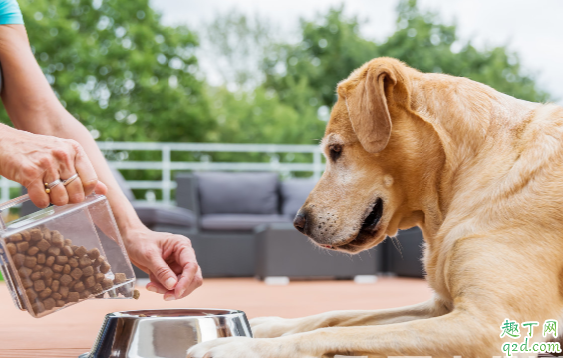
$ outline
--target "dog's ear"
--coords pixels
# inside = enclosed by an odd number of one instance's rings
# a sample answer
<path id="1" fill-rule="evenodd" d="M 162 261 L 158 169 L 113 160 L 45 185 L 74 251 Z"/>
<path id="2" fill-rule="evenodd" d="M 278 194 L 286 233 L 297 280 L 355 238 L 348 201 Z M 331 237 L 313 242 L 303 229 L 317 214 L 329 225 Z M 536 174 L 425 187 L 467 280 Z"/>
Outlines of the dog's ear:
<path id="1" fill-rule="evenodd" d="M 369 66 L 366 72 L 353 89 L 344 90 L 344 94 L 349 115 L 354 131 L 363 147 L 367 152 L 374 153 L 382 151 L 387 145 L 389 141 L 391 133 L 392 125 L 388 102 L 393 100 L 393 90 L 397 82 L 397 74 L 394 66 L 389 66 L 381 65 L 374 68 Z"/>

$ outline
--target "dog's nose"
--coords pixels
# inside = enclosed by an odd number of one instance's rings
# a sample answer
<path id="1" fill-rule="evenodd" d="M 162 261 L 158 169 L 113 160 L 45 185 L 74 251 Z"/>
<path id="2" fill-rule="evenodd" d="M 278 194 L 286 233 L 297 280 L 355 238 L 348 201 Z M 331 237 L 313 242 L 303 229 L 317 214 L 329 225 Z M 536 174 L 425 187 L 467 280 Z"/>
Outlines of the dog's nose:
<path id="1" fill-rule="evenodd" d="M 307 220 L 306 215 L 305 213 L 301 212 L 299 212 L 294 219 L 293 224 L 296 229 L 301 232 L 304 233 Z"/>

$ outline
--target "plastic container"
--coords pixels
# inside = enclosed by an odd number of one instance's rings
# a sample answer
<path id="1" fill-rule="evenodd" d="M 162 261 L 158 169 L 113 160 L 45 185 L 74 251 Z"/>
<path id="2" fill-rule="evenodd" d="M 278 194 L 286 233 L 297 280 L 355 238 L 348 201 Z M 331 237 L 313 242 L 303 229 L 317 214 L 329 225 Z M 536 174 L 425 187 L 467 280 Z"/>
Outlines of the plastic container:
<path id="1" fill-rule="evenodd" d="M 20 310 L 27 310 L 30 315 L 39 318 L 90 298 L 133 298 L 135 280 L 135 276 L 106 196 L 90 195 L 81 203 L 62 206 L 52 206 L 7 223 L 0 217 L 0 267 L 15 304 Z M 30 198 L 26 195 L 0 205 L 0 213 Z"/>

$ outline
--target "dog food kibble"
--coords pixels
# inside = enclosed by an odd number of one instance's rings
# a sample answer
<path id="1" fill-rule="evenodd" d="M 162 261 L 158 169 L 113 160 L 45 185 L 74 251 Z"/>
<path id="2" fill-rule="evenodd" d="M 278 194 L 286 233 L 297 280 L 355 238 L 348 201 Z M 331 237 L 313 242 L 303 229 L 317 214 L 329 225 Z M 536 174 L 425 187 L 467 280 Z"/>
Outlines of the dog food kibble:
<path id="1" fill-rule="evenodd" d="M 70 258 L 71 257 L 75 254 L 74 253 L 71 247 L 67 246 L 64 246 L 62 249 L 64 254 L 68 257 Z"/>
<path id="2" fill-rule="evenodd" d="M 43 312 L 44 310 L 45 312 L 45 308 L 42 302 L 40 301 L 36 301 L 36 303 L 32 304 L 32 307 L 34 311 L 38 314 Z"/>
<path id="3" fill-rule="evenodd" d="M 76 280 L 80 279 L 83 275 L 83 273 L 81 269 L 79 268 L 75 268 L 70 274 L 70 276 Z"/>
<path id="4" fill-rule="evenodd" d="M 56 305 L 56 301 L 52 298 L 46 298 L 43 302 L 44 306 L 46 310 L 50 310 L 54 308 Z"/>
<path id="5" fill-rule="evenodd" d="M 104 261 L 100 266 L 100 272 L 104 274 L 108 273 L 110 269 L 110 265 L 108 263 Z"/>
<path id="6" fill-rule="evenodd" d="M 52 290 L 51 289 L 47 287 L 38 294 L 40 298 L 44 299 L 48 297 L 52 294 Z"/>
<path id="7" fill-rule="evenodd" d="M 47 240 L 43 239 L 41 239 L 36 245 L 39 249 L 40 251 L 44 252 L 51 246 Z"/>
<path id="8" fill-rule="evenodd" d="M 80 292 L 79 293 L 85 290 L 85 286 L 83 282 L 79 281 L 72 287 L 76 292 Z"/>
<path id="9" fill-rule="evenodd" d="M 92 289 L 92 293 L 94 294 L 98 294 L 102 292 L 103 290 L 102 285 L 100 283 L 96 283 Z"/>
<path id="10" fill-rule="evenodd" d="M 102 284 L 103 289 L 107 289 L 112 287 L 113 285 L 113 281 L 109 278 L 104 278 L 101 284 Z"/>
<path id="11" fill-rule="evenodd" d="M 16 245 L 18 252 L 22 253 L 26 253 L 26 252 L 29 248 L 29 243 L 24 241 L 22 242 L 20 242 L 17 244 Z"/>
<path id="12" fill-rule="evenodd" d="M 33 269 L 37 264 L 37 258 L 34 256 L 27 256 L 24 261 L 24 266 L 28 268 Z"/>
<path id="13" fill-rule="evenodd" d="M 51 283 L 51 287 L 53 291 L 54 292 L 58 292 L 60 287 L 60 281 L 56 280 L 53 280 L 52 285 Z"/>
<path id="14" fill-rule="evenodd" d="M 133 297 L 136 301 L 137 300 L 140 298 L 140 291 L 139 291 L 135 289 L 133 293 Z"/>
<path id="15" fill-rule="evenodd" d="M 49 256 L 45 261 L 45 265 L 50 267 L 53 266 L 53 265 L 55 261 L 55 257 L 53 256 Z"/>
<path id="16" fill-rule="evenodd" d="M 40 241 L 43 237 L 41 230 L 37 229 L 33 229 L 29 231 L 30 237 L 30 241 L 33 243 Z"/>
<path id="17" fill-rule="evenodd" d="M 68 301 L 71 302 L 78 302 L 79 298 L 79 293 L 77 292 L 70 292 L 68 295 Z"/>
<path id="18" fill-rule="evenodd" d="M 6 246 L 8 253 L 13 256 L 14 255 L 17 253 L 17 249 L 16 245 L 12 243 L 8 243 Z"/>
<path id="19" fill-rule="evenodd" d="M 89 257 L 85 255 L 79 259 L 79 267 L 82 268 L 89 266 L 92 264 L 91 259 Z"/>
<path id="20" fill-rule="evenodd" d="M 83 281 L 86 288 L 90 288 L 94 286 L 95 286 L 96 282 L 95 283 L 95 278 L 93 276 L 89 276 Z"/>
<path id="21" fill-rule="evenodd" d="M 33 310 L 36 315 L 72 303 L 100 294 L 104 291 L 128 281 L 126 275 L 122 273 L 113 273 L 113 280 L 105 275 L 112 269 L 98 248 L 88 248 L 84 246 L 74 246 L 71 239 L 65 239 L 60 232 L 55 230 L 51 231 L 45 227 L 41 229 L 34 229 L 15 234 L 6 239 L 6 252 L 11 256 L 25 291 L 25 295 L 31 304 Z M 137 290 L 133 296 L 138 297 Z"/>
<path id="22" fill-rule="evenodd" d="M 33 246 L 29 248 L 27 252 L 27 255 L 31 256 L 35 256 L 39 251 L 39 249 L 35 246 Z"/>
<path id="23" fill-rule="evenodd" d="M 76 256 L 81 257 L 87 254 L 87 249 L 83 246 L 81 246 L 74 250 Z"/>
<path id="24" fill-rule="evenodd" d="M 47 251 L 48 255 L 55 256 L 56 256 L 60 255 L 61 251 L 61 249 L 57 247 L 53 246 L 51 246 Z M 65 257 L 67 256 L 62 256 Z M 68 257 L 67 258 L 68 260 Z"/>
<path id="25" fill-rule="evenodd" d="M 25 278 L 27 279 L 22 279 L 22 284 L 25 289 L 27 289 L 33 287 L 34 285 L 33 281 L 29 278 Z"/>
<path id="26" fill-rule="evenodd" d="M 23 264 L 25 260 L 25 255 L 24 255 L 20 253 L 16 253 L 16 254 L 12 256 L 15 266 L 18 268 L 23 265 Z"/>
<path id="27" fill-rule="evenodd" d="M 89 297 L 91 294 L 92 293 L 88 290 L 82 290 L 84 291 L 80 292 L 80 297 L 81 299 L 85 299 Z"/>
<path id="28" fill-rule="evenodd" d="M 100 255 L 100 251 L 96 248 L 92 248 L 94 249 L 89 250 L 87 254 L 88 254 L 89 258 L 93 260 L 97 259 Z"/>
<path id="29" fill-rule="evenodd" d="M 67 274 L 65 274 L 61 276 L 60 283 L 64 286 L 69 286 L 70 284 L 73 280 L 71 276 Z"/>
<path id="30" fill-rule="evenodd" d="M 45 282 L 42 280 L 38 280 L 34 281 L 34 288 L 36 292 L 39 292 L 45 289 Z"/>
<path id="31" fill-rule="evenodd" d="M 30 288 L 27 288 L 26 290 L 26 294 L 28 297 L 30 301 L 34 301 L 38 296 L 34 289 Z"/>
<path id="32" fill-rule="evenodd" d="M 30 268 L 23 266 L 19 268 L 18 272 L 21 278 L 25 278 L 31 275 L 32 274 L 32 270 Z"/>
<path id="33" fill-rule="evenodd" d="M 126 275 L 123 273 L 117 273 L 115 274 L 114 283 L 116 284 L 120 284 L 126 282 Z"/>
<path id="34" fill-rule="evenodd" d="M 30 277 L 31 280 L 35 281 L 41 279 L 42 275 L 40 271 L 39 271 L 32 273 Z"/>
<path id="35" fill-rule="evenodd" d="M 70 289 L 69 288 L 65 286 L 61 286 L 58 293 L 61 295 L 63 299 L 65 299 L 67 298 L 70 291 Z"/>
<path id="36" fill-rule="evenodd" d="M 87 266 L 82 269 L 83 275 L 86 277 L 94 275 L 94 268 L 91 266 Z"/>
<path id="37" fill-rule="evenodd" d="M 52 232 L 51 237 L 51 241 L 53 245 L 54 246 L 62 249 L 65 243 L 63 236 L 56 230 Z"/>
<path id="38" fill-rule="evenodd" d="M 44 267 L 41 271 L 43 277 L 47 279 L 52 278 L 53 272 L 53 270 L 52 269 L 48 267 Z"/>

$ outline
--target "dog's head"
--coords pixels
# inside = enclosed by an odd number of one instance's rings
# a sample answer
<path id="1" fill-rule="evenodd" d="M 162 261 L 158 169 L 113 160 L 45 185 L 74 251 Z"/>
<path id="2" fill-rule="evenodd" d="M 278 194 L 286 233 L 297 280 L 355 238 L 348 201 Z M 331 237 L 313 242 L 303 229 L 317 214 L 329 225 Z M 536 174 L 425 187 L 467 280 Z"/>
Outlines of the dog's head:
<path id="1" fill-rule="evenodd" d="M 412 227 L 420 221 L 422 213 L 409 204 L 410 197 L 416 196 L 416 172 L 420 165 L 418 161 L 421 137 L 427 130 L 425 122 L 416 120 L 414 112 L 410 108 L 411 78 L 419 73 L 396 60 L 385 58 L 373 60 L 354 72 L 338 86 L 338 100 L 333 109 L 322 144 L 327 163 L 325 172 L 294 220 L 295 227 L 323 247 L 349 252 L 357 252 L 374 246 L 384 240 L 387 235 L 394 236 L 399 228 Z"/>

